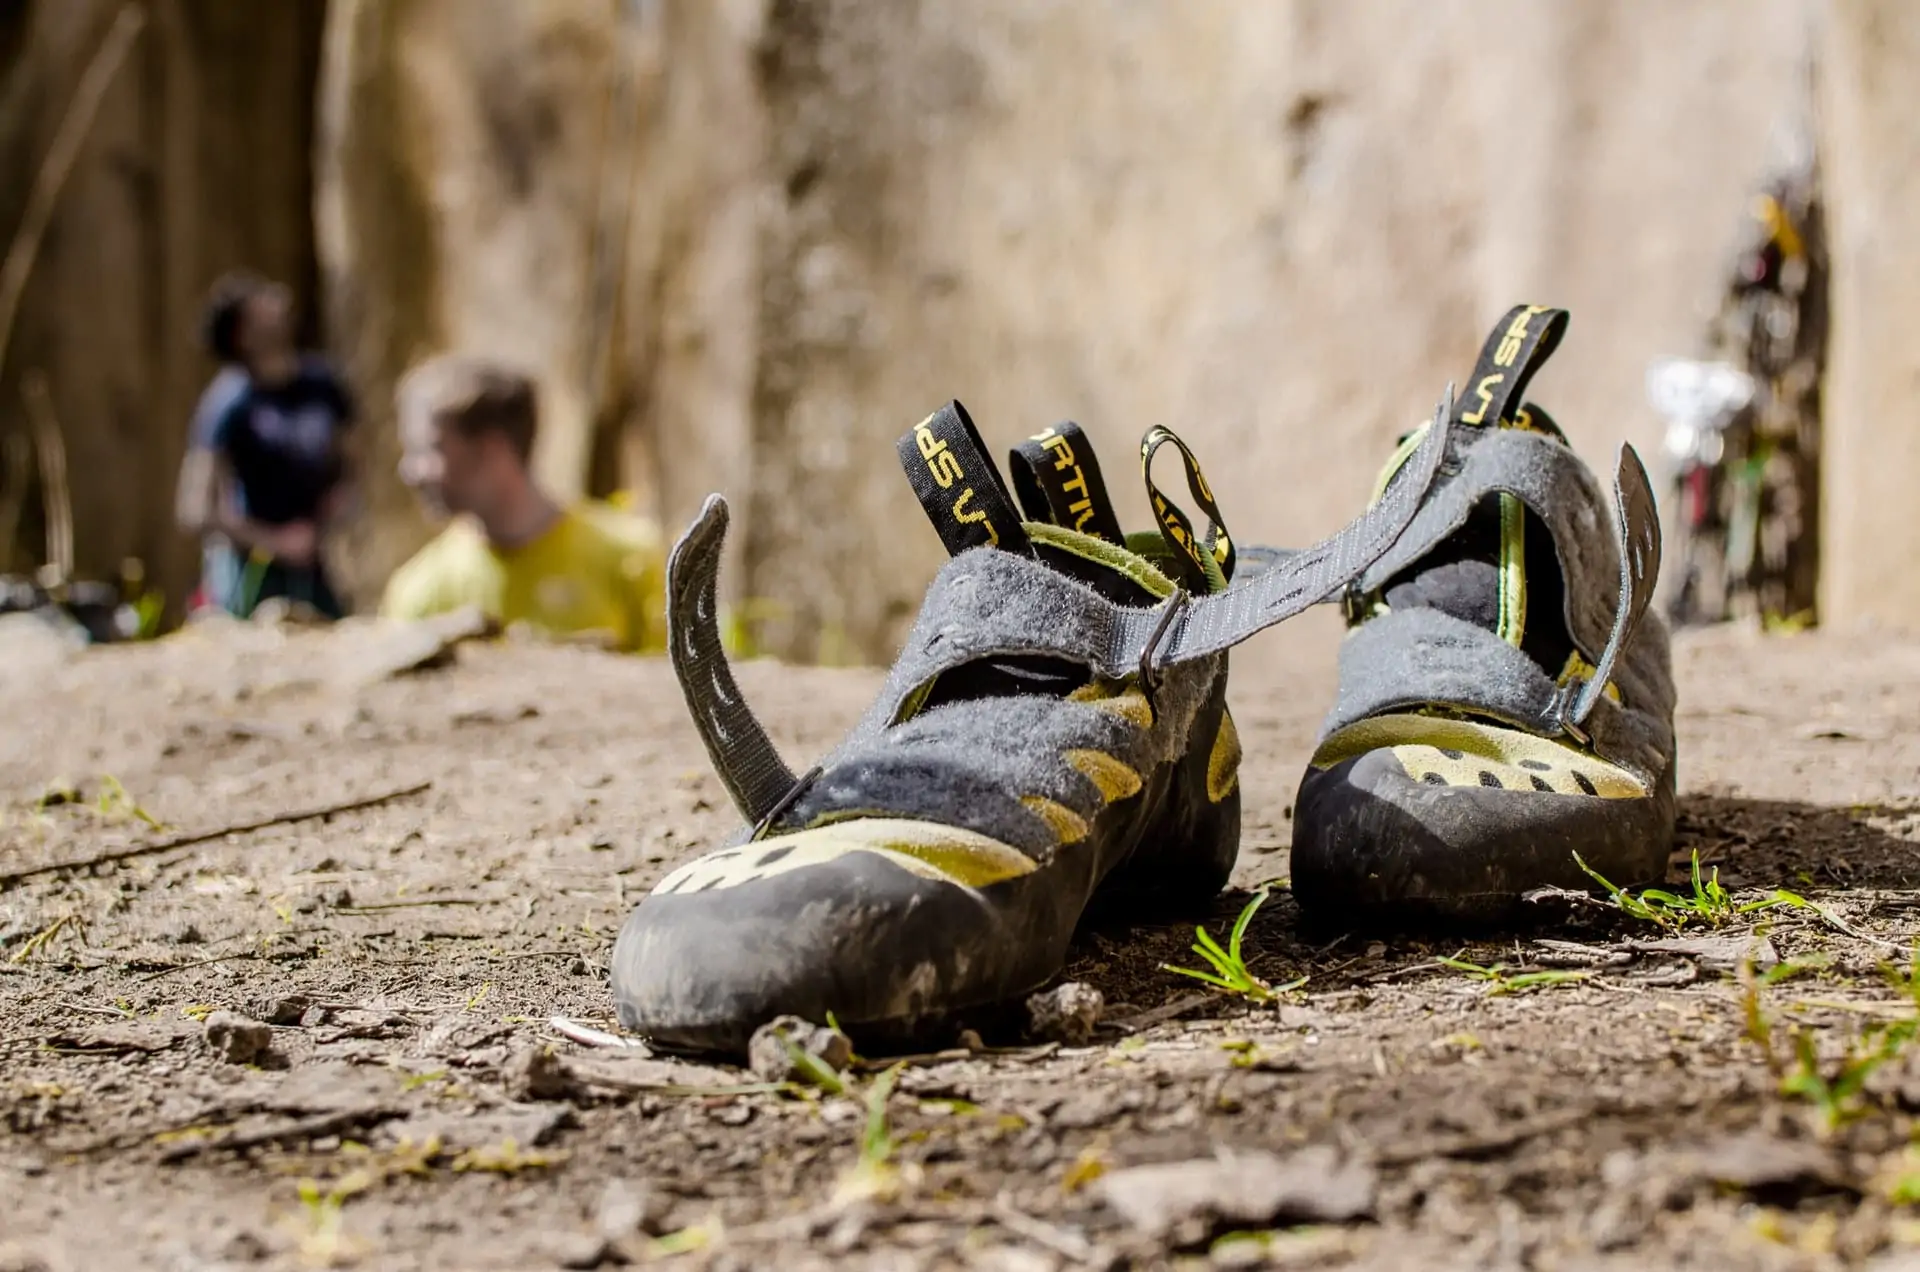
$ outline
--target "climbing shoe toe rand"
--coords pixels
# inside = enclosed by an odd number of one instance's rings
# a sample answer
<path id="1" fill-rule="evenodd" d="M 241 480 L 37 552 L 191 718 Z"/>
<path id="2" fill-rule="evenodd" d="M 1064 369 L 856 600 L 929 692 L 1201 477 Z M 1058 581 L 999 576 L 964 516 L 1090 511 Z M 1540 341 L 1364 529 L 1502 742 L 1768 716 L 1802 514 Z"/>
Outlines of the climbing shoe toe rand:
<path id="1" fill-rule="evenodd" d="M 1639 794 L 1541 791 L 1534 784 L 1563 781 L 1449 748 L 1417 746 L 1377 749 L 1308 773 L 1297 796 L 1291 884 L 1305 914 L 1322 926 L 1359 927 L 1508 921 L 1524 914 L 1526 892 L 1543 887 L 1592 888 L 1578 860 L 1620 885 L 1658 880 L 1665 870 L 1674 803 L 1672 768 Z"/>
<path id="2" fill-rule="evenodd" d="M 1073 919 L 1040 912 L 1079 901 L 1056 879 L 1035 879 L 1036 862 L 1019 850 L 981 835 L 927 822 L 877 818 L 816 827 L 705 855 L 668 876 L 625 925 L 615 946 L 613 980 L 621 1023 L 670 1048 L 744 1052 L 752 1025 L 783 1013 L 907 1031 L 922 1021 L 1037 986 L 1059 964 Z M 1055 940 L 1036 940 L 1036 932 L 1056 933 Z"/>

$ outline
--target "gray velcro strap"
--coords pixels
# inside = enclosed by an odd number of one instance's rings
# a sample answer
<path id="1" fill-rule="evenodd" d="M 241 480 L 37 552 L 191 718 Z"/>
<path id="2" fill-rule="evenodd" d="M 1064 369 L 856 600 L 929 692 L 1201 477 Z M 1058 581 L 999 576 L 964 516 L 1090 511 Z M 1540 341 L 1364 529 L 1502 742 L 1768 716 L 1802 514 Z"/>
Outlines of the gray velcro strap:
<path id="1" fill-rule="evenodd" d="M 1582 726 L 1597 707 L 1619 659 L 1650 605 L 1662 555 L 1656 503 L 1645 470 L 1632 446 L 1622 446 L 1614 486 L 1615 513 L 1609 525 L 1607 501 L 1591 471 L 1562 442 L 1535 432 L 1505 429 L 1465 432 L 1458 470 L 1444 476 L 1406 534 L 1363 575 L 1362 591 L 1378 591 L 1458 531 L 1483 499 L 1502 492 L 1515 495 L 1550 528 L 1564 581 L 1566 624 L 1576 646 L 1595 663 L 1596 674 L 1586 681 L 1574 682 L 1542 719 L 1546 728 L 1585 737 Z"/>
<path id="2" fill-rule="evenodd" d="M 667 610 L 671 660 L 685 698 L 715 769 L 749 824 L 758 823 L 792 793 L 797 781 L 742 696 L 726 658 L 718 626 L 717 577 L 730 512 L 723 496 L 710 494 L 695 522 L 674 547 L 668 563 Z"/>
<path id="3" fill-rule="evenodd" d="M 973 550 L 953 559 L 936 578 L 879 703 L 862 726 L 861 734 L 886 726 L 908 694 L 940 673 L 990 655 L 1047 652 L 1087 665 L 1098 675 L 1114 679 L 1214 656 L 1343 589 L 1408 527 L 1437 472 L 1452 426 L 1443 401 L 1428 435 L 1376 505 L 1337 534 L 1305 550 L 1276 556 L 1269 568 L 1243 574 L 1221 592 L 1193 598 L 1180 591 L 1160 606 L 1145 608 L 1118 605 L 1035 560 L 993 550 Z"/>
<path id="4" fill-rule="evenodd" d="M 880 700 L 849 742 L 886 728 L 909 693 L 943 671 L 1001 653 L 1056 653 L 1114 679 L 1214 656 L 1345 588 L 1405 532 L 1433 481 L 1451 434 L 1451 386 L 1424 441 L 1374 506 L 1335 535 L 1209 595 L 1191 599 L 1181 591 L 1156 608 L 1122 607 L 1028 556 L 985 547 L 964 551 L 937 576 Z M 720 641 L 717 617 L 717 573 L 728 517 L 725 500 L 714 494 L 671 554 L 668 566 L 668 613 L 672 661 L 708 754 L 747 821 L 758 823 L 793 795 L 797 781 L 740 695 Z"/>
<path id="5" fill-rule="evenodd" d="M 1632 693 L 1656 708 L 1627 710 L 1598 692 L 1582 722 L 1590 733 L 1565 729 L 1558 718 L 1566 696 L 1532 658 L 1488 630 L 1435 610 L 1421 608 L 1378 615 L 1351 632 L 1341 648 L 1338 697 L 1322 729 L 1323 739 L 1344 727 L 1380 715 L 1441 707 L 1497 721 L 1549 738 L 1573 732 L 1599 757 L 1651 778 L 1671 756 L 1672 738 L 1659 703 L 1671 703 L 1670 685 L 1641 676 L 1633 678 Z"/>
<path id="6" fill-rule="evenodd" d="M 1124 611 L 1110 675 L 1133 669 L 1144 658 L 1158 667 L 1219 653 L 1341 591 L 1388 552 L 1416 521 L 1457 427 L 1450 416 L 1454 389 L 1450 384 L 1422 441 L 1371 508 L 1334 535 L 1310 547 L 1276 560 L 1269 568 L 1247 576 L 1222 591 L 1183 602 L 1178 593 L 1170 605 L 1179 607 L 1171 617 L 1160 611 Z"/>

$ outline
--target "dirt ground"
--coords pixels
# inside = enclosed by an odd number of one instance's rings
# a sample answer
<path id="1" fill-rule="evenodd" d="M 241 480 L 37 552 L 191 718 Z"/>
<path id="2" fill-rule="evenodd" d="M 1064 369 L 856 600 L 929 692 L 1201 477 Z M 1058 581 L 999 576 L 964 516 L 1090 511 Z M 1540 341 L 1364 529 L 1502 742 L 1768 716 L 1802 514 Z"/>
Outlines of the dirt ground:
<path id="1" fill-rule="evenodd" d="M 1743 904 L 1785 887 L 1825 909 L 1781 905 L 1670 933 L 1597 904 L 1543 901 L 1537 929 L 1470 940 L 1304 942 L 1284 888 L 1257 913 L 1248 962 L 1273 983 L 1309 978 L 1268 1005 L 1212 993 L 1159 967 L 1191 957 L 1192 922 L 1083 934 L 1069 975 L 1105 993 L 1105 1020 L 1090 1046 L 1067 1047 L 988 1033 L 988 1052 L 919 1058 L 886 1083 L 877 1062 L 855 1066 L 846 1095 L 756 1089 L 743 1071 L 583 1046 L 554 1032 L 552 1016 L 611 1026 L 604 968 L 618 924 L 654 879 L 734 824 L 663 663 L 568 649 L 463 644 L 447 664 L 399 673 L 433 647 L 412 633 L 353 626 L 326 633 L 220 623 L 158 643 L 56 659 L 0 654 L 0 1268 L 542 1268 L 664 1261 L 717 1268 L 1324 1266 L 1375 1268 L 1833 1267 L 1920 1257 L 1920 1069 L 1902 1049 L 1916 1001 L 1884 973 L 1913 941 L 1920 898 L 1920 639 L 1865 633 L 1771 637 L 1722 629 L 1679 642 L 1683 804 L 1676 861 L 1696 851 Z M 1259 883 L 1286 878 L 1291 793 L 1330 690 L 1337 632 L 1319 613 L 1236 654 L 1234 705 L 1248 753 L 1240 884 L 1206 921 L 1219 934 Z M 791 759 L 825 750 L 866 703 L 878 673 L 758 664 L 741 679 Z M 119 851 L 123 860 L 30 873 Z"/>

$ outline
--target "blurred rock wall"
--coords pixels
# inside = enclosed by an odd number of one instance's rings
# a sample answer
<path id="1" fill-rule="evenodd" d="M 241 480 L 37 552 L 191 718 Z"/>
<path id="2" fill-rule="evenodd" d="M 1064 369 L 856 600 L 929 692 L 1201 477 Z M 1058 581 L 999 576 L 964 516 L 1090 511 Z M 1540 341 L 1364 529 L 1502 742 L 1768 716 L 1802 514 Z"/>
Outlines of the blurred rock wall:
<path id="1" fill-rule="evenodd" d="M 67 445 L 78 571 L 112 579 L 125 555 L 141 556 L 177 599 L 190 587 L 197 568 L 196 550 L 173 530 L 173 481 L 193 402 L 213 369 L 199 350 L 196 324 L 204 288 L 223 270 L 247 265 L 286 279 L 313 296 L 310 136 L 323 0 L 276 0 L 269 6 L 214 0 L 151 0 L 144 31 L 107 92 L 34 267 L 0 381 L 0 434 L 25 428 L 20 382 L 23 372 L 43 371 Z M 0 0 L 0 245 L 12 239 L 32 183 L 86 65 L 122 6 L 109 0 Z M 41 548 L 37 515 L 30 514 L 19 559 L 37 565 Z"/>
<path id="2" fill-rule="evenodd" d="M 712 488 L 729 494 L 739 522 L 728 591 L 756 603 L 768 647 L 807 658 L 885 657 L 940 555 L 893 461 L 892 437 L 950 396 L 967 401 L 996 450 L 1064 415 L 1092 430 L 1130 522 L 1145 521 L 1131 456 L 1143 428 L 1169 422 L 1196 444 L 1240 538 L 1298 542 L 1355 512 L 1390 441 L 1466 371 L 1485 326 L 1520 298 L 1571 307 L 1573 332 L 1536 392 L 1599 466 L 1624 439 L 1658 462 L 1642 374 L 1654 355 L 1695 352 L 1750 190 L 1805 107 L 1805 54 L 1824 49 L 1837 264 L 1831 610 L 1920 618 L 1920 596 L 1884 587 L 1883 525 L 1850 509 L 1898 507 L 1883 488 L 1899 478 L 1855 423 L 1896 419 L 1912 389 L 1902 273 L 1879 264 L 1908 224 L 1909 94 L 1894 70 L 1919 21 L 1895 0 L 1565 0 L 1416 0 L 1142 3 L 1131 0 L 549 0 L 331 0 L 300 1 L 154 0 L 155 32 L 115 89 L 50 243 L 0 398 L 0 422 L 13 418 L 18 367 L 46 365 L 77 453 L 83 558 L 109 563 L 131 547 L 187 561 L 163 523 L 180 428 L 202 375 L 186 317 L 215 266 L 243 261 L 300 279 L 317 249 L 329 337 L 367 405 L 368 512 L 343 544 L 348 580 L 363 602 L 426 531 L 392 477 L 391 385 L 412 361 L 446 347 L 500 351 L 543 375 L 542 475 L 565 492 L 627 486 L 676 529 Z M 98 0 L 0 1 L 0 172 L 24 173 L 111 7 Z M 0 182 L 0 229 L 11 222 L 24 181 Z M 318 73 L 317 121 L 298 90 Z"/>
<path id="3" fill-rule="evenodd" d="M 345 553 L 347 583 L 369 604 L 384 577 L 428 532 L 393 476 L 392 386 L 409 365 L 451 348 L 507 357 L 540 375 L 543 423 L 535 466 L 551 488 L 568 495 L 627 486 L 650 508 L 660 500 L 665 468 L 734 471 L 746 451 L 745 389 L 753 372 L 754 203 L 759 117 L 749 76 L 749 43 L 737 4 L 612 0 L 334 0 L 330 7 L 319 134 L 317 223 L 333 340 L 370 411 L 368 516 L 354 529 Z M 661 464 L 656 438 L 673 439 L 672 465 Z"/>
<path id="4" fill-rule="evenodd" d="M 1469 366 L 1484 328 L 1517 298 L 1573 308 L 1574 332 L 1539 392 L 1602 466 L 1621 440 L 1656 441 L 1641 382 L 1648 358 L 1695 349 L 1751 185 L 1772 154 L 1778 126 L 1802 111 L 1812 6 L 1590 0 L 1545 7 L 1518 0 L 1137 4 L 1095 0 L 861 1 L 339 0 L 332 6 L 320 148 L 320 238 L 337 340 L 376 412 L 403 366 L 436 347 L 485 347 L 533 363 L 549 384 L 542 472 L 568 491 L 622 477 L 677 529 L 709 488 L 729 494 L 741 525 L 728 589 L 764 615 L 763 643 L 798 657 L 885 657 L 939 556 L 892 458 L 894 435 L 951 395 L 969 402 L 996 449 L 1065 415 L 1092 428 L 1131 519 L 1145 517 L 1131 460 L 1148 425 L 1173 423 L 1199 447 L 1240 536 L 1292 542 L 1330 530 L 1356 510 L 1391 440 Z M 420 536 L 391 481 L 374 494 L 381 536 L 353 554 L 373 582 Z"/>
<path id="5" fill-rule="evenodd" d="M 1912 319 L 1920 288 L 1920 121 L 1914 109 L 1914 68 L 1920 64 L 1920 10 L 1899 0 L 1836 0 L 1832 8 L 1823 78 L 1824 132 L 1833 279 L 1833 335 L 1825 400 L 1825 562 L 1822 603 L 1828 620 L 1874 620 L 1920 630 L 1920 525 L 1912 483 L 1920 480 L 1920 326 Z"/>
<path id="6" fill-rule="evenodd" d="M 1146 524 L 1130 457 L 1145 427 L 1171 423 L 1195 443 L 1240 538 L 1296 542 L 1331 530 L 1357 510 L 1391 441 L 1467 371 L 1486 327 L 1515 300 L 1561 304 L 1575 313 L 1571 335 L 1535 393 L 1601 467 L 1630 438 L 1654 461 L 1657 427 L 1643 403 L 1643 368 L 1656 353 L 1693 353 L 1751 186 L 1773 151 L 1775 127 L 1805 108 L 1803 56 L 1814 27 L 1810 5 L 1614 0 L 1538 5 L 1519 0 L 1297 0 L 1284 4 L 991 0 L 965 5 L 786 0 L 771 5 L 762 53 L 771 176 L 754 452 L 761 460 L 750 517 L 751 588 L 796 604 L 803 620 L 777 644 L 802 652 L 883 651 L 939 556 L 893 462 L 890 439 L 947 396 L 961 396 L 996 446 L 1068 414 L 1093 430 L 1132 524 Z"/>

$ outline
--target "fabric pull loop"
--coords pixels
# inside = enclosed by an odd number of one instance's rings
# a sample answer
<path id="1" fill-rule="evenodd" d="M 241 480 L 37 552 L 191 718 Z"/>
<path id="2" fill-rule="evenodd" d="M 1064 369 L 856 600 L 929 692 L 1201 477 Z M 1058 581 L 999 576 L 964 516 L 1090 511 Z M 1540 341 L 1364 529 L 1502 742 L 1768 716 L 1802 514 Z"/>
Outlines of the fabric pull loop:
<path id="1" fill-rule="evenodd" d="M 1157 425 L 1146 433 L 1141 442 L 1142 472 L 1150 502 L 1164 539 L 1173 550 L 1189 590 L 1202 595 L 1221 591 L 1232 578 L 1237 559 L 1234 545 L 1217 503 L 1196 457 L 1186 443 L 1169 429 Z M 1197 535 L 1189 516 L 1163 493 L 1152 477 L 1153 460 L 1160 449 L 1170 443 L 1177 449 L 1184 465 L 1189 493 L 1210 521 L 1209 530 L 1204 538 Z"/>
<path id="2" fill-rule="evenodd" d="M 1126 540 L 1090 440 L 1075 422 L 1063 421 L 1022 442 L 1008 453 L 1012 484 L 1028 520 L 1047 523 L 1094 536 L 1120 546 Z"/>
<path id="3" fill-rule="evenodd" d="M 1568 311 L 1525 304 L 1511 309 L 1487 338 L 1464 393 L 1454 407 L 1454 420 L 1464 425 L 1496 427 L 1513 416 L 1532 377 L 1549 358 L 1563 338 L 1570 321 Z"/>
<path id="4" fill-rule="evenodd" d="M 1451 384 L 1418 444 L 1377 502 L 1337 533 L 1215 593 L 1196 597 L 1181 608 L 1179 621 L 1162 628 L 1167 620 L 1162 610 L 1127 610 L 1119 614 L 1114 633 L 1115 652 L 1099 666 L 1104 674 L 1119 676 L 1135 669 L 1144 650 L 1154 651 L 1154 665 L 1162 667 L 1220 653 L 1338 593 L 1389 551 L 1410 526 L 1432 487 L 1454 433 L 1449 407 L 1453 399 Z"/>
<path id="5" fill-rule="evenodd" d="M 959 401 L 952 401 L 901 436 L 895 448 L 915 494 L 951 556 L 982 545 L 1029 555 L 1032 549 L 1010 495 L 996 467 L 988 457 L 973 422 Z"/>

